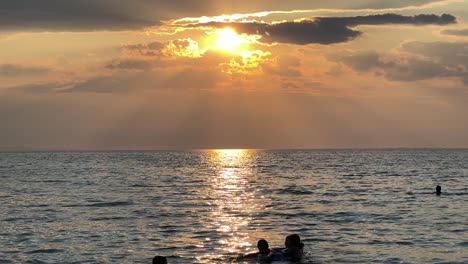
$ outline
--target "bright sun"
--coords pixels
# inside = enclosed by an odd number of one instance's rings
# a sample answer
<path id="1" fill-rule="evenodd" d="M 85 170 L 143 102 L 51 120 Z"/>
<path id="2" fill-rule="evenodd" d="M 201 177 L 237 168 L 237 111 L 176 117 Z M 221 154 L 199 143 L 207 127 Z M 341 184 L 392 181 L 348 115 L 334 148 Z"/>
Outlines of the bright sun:
<path id="1" fill-rule="evenodd" d="M 232 52 L 238 49 L 242 44 L 246 42 L 246 41 L 242 36 L 237 34 L 233 29 L 229 28 L 225 28 L 223 29 L 218 29 L 216 32 L 216 44 L 215 44 L 217 48 Z"/>

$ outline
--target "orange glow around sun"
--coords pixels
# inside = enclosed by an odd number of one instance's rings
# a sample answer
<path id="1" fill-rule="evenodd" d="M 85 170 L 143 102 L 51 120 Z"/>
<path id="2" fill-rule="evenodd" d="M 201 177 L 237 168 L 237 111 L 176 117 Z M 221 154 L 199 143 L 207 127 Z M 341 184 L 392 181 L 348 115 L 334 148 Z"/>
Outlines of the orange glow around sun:
<path id="1" fill-rule="evenodd" d="M 223 28 L 225 29 L 220 29 L 216 30 L 215 37 L 215 48 L 216 48 L 227 51 L 232 52 L 238 51 L 242 45 L 248 43 L 248 40 L 247 40 L 242 36 L 236 33 L 233 29 L 229 28 Z"/>

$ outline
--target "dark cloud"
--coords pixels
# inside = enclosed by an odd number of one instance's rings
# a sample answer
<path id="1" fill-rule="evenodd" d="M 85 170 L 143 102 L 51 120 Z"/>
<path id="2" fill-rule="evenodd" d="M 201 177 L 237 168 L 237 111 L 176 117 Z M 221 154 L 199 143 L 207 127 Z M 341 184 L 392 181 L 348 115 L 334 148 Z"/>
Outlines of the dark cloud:
<path id="1" fill-rule="evenodd" d="M 444 30 L 441 32 L 442 34 L 458 36 L 468 36 L 468 29 L 453 30 L 453 29 L 451 30 Z"/>
<path id="2" fill-rule="evenodd" d="M 340 60 L 345 64 L 356 71 L 362 72 L 366 72 L 372 69 L 381 67 L 385 67 L 385 63 L 381 61 L 380 55 L 377 52 L 373 51 L 368 51 L 366 52 L 360 52 L 353 54 L 341 57 Z"/>
<path id="3" fill-rule="evenodd" d="M 133 72 L 119 72 L 111 75 L 103 76 L 98 76 L 84 80 L 77 80 L 66 83 L 53 83 L 29 84 L 7 88 L 11 91 L 17 91 L 27 93 L 125 93 L 144 90 L 165 89 L 185 90 L 196 89 L 213 89 L 222 77 L 221 73 L 213 71 L 205 70 L 182 69 L 174 72 L 157 72 L 153 71 Z"/>
<path id="4" fill-rule="evenodd" d="M 161 73 L 149 71 L 137 73 L 118 74 L 93 78 L 76 84 L 65 90 L 62 92 L 70 93 L 74 92 L 81 93 L 91 92 L 92 93 L 105 93 L 128 92 L 145 90 L 164 89 L 186 90 L 193 89 L 210 89 L 215 88 L 216 84 L 220 79 L 220 74 L 213 72 L 187 69 L 172 73 Z"/>
<path id="5" fill-rule="evenodd" d="M 151 63 L 145 60 L 135 59 L 125 59 L 117 61 L 116 61 L 106 65 L 106 68 L 112 70 L 116 69 L 125 70 L 148 70 L 152 67 Z"/>
<path id="6" fill-rule="evenodd" d="M 389 80 L 404 81 L 416 81 L 436 78 L 453 77 L 458 78 L 466 83 L 468 75 L 468 60 L 463 60 L 468 54 L 468 48 L 464 52 L 462 47 L 468 47 L 467 43 L 444 43 L 442 42 L 430 43 L 413 42 L 404 45 L 404 49 L 407 51 L 413 50 L 415 54 L 401 54 L 397 56 L 390 54 L 385 55 L 379 54 L 375 51 L 359 52 L 332 59 L 343 63 L 352 69 L 359 72 L 373 72 L 378 75 L 382 75 Z"/>
<path id="7" fill-rule="evenodd" d="M 193 65 L 202 56 L 195 56 L 194 54 L 190 54 L 191 50 L 191 45 L 195 43 L 194 41 L 185 39 L 176 39 L 164 43 L 158 42 L 154 42 L 128 45 L 124 45 L 122 48 L 123 57 L 114 60 L 106 66 L 107 69 L 114 70 L 149 70 L 157 68 L 164 68 L 174 66 L 186 66 Z"/>
<path id="8" fill-rule="evenodd" d="M 33 75 L 42 74 L 46 73 L 50 71 L 50 69 L 45 67 L 39 67 L 25 66 L 13 64 L 0 64 L 0 76 L 12 76 L 29 75 Z"/>
<path id="9" fill-rule="evenodd" d="M 85 93 L 89 92 L 94 93 L 110 93 L 129 92 L 135 90 L 143 90 L 148 88 L 148 78 L 141 78 L 144 76 L 141 74 L 134 75 L 122 75 L 100 76 L 76 83 L 72 85 L 67 89 L 60 91 L 66 93 L 71 93 L 78 92 Z"/>
<path id="10" fill-rule="evenodd" d="M 451 67 L 456 67 L 461 66 L 468 70 L 468 42 L 410 42 L 404 44 L 402 48 L 406 51 L 425 56 L 431 58 L 435 59 L 440 62 Z"/>
<path id="11" fill-rule="evenodd" d="M 110 30 L 117 30 L 136 29 L 157 24 L 159 21 L 150 17 L 146 12 L 137 13 L 145 6 L 145 3 L 150 1 L 132 1 L 131 5 L 129 1 L 119 0 L 69 0 L 65 1 L 47 0 L 5 0 L 0 2 L 0 30 L 12 30 L 77 31 Z"/>
<path id="12" fill-rule="evenodd" d="M 162 52 L 166 44 L 159 42 L 150 42 L 152 43 L 142 44 L 126 45 L 123 47 L 123 51 L 130 54 L 140 56 L 151 56 L 149 57 L 159 56 L 163 55 Z"/>
<path id="13" fill-rule="evenodd" d="M 456 23 L 456 17 L 448 14 L 439 15 L 424 15 L 406 16 L 395 14 L 384 14 L 380 15 L 376 15 L 349 17 L 319 17 L 312 20 L 305 20 L 298 22 L 287 22 L 271 24 L 254 22 L 252 23 L 221 23 L 215 22 L 195 25 L 197 26 L 232 27 L 241 33 L 262 35 L 261 41 L 268 43 L 276 42 L 303 45 L 314 43 L 323 44 L 331 44 L 345 42 L 349 41 L 361 35 L 362 32 L 352 27 L 363 25 L 413 25 L 417 26 L 424 25 L 444 25 Z"/>
<path id="14" fill-rule="evenodd" d="M 390 63 L 386 64 L 383 68 L 385 71 L 385 75 L 388 79 L 392 80 L 403 81 L 416 81 L 444 77 L 455 77 L 460 73 L 449 68 L 444 65 L 431 60 L 424 60 L 417 58 L 409 58 L 405 61 L 400 63 Z"/>
<path id="15" fill-rule="evenodd" d="M 337 0 L 319 0 L 315 1 L 293 0 L 266 0 L 244 1 L 222 0 L 96 0 L 68 0 L 64 1 L 50 0 L 1 0 L 0 5 L 0 30 L 53 31 L 82 31 L 105 30 L 128 30 L 157 25 L 161 21 L 191 16 L 210 16 L 224 14 L 257 12 L 268 10 L 289 10 L 326 8 L 353 9 L 366 9 L 397 8 L 411 6 L 418 6 L 435 2 L 441 2 L 445 0 L 397 0 L 393 1 L 383 0 L 370 1 L 366 0 L 347 1 Z"/>
<path id="16" fill-rule="evenodd" d="M 60 91 L 60 90 L 65 89 L 71 85 L 73 84 L 61 83 L 36 83 L 32 84 L 28 84 L 17 86 L 8 89 L 27 93 L 38 93 L 36 94 L 44 93 L 48 93 Z"/>

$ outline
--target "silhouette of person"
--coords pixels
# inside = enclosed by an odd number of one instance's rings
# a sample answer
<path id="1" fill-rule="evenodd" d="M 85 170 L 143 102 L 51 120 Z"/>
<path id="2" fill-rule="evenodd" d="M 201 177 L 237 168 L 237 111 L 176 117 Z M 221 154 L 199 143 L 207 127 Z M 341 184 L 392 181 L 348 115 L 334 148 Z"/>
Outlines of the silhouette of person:
<path id="1" fill-rule="evenodd" d="M 299 260 L 302 258 L 304 245 L 301 241 L 300 237 L 296 234 L 293 234 L 286 237 L 285 242 L 286 250 L 285 248 L 284 254 L 292 258 L 292 260 Z"/>
<path id="2" fill-rule="evenodd" d="M 297 261 L 301 259 L 303 255 L 303 251 L 304 245 L 301 241 L 300 237 L 296 234 L 292 234 L 292 235 L 287 236 L 285 240 L 285 246 L 286 248 L 279 250 L 275 250 L 271 252 L 268 256 L 267 260 L 269 261 L 282 260 L 280 261 L 288 260 Z"/>
<path id="3" fill-rule="evenodd" d="M 436 188 L 436 195 L 439 195 L 437 196 L 441 195 L 441 186 L 438 185 Z"/>
<path id="4" fill-rule="evenodd" d="M 152 263 L 155 264 L 167 264 L 167 259 L 165 257 L 161 256 L 155 256 L 153 259 Z"/>
<path id="5" fill-rule="evenodd" d="M 269 249 L 269 245 L 268 242 L 264 239 L 260 239 L 257 243 L 258 252 L 250 253 L 244 256 L 244 258 L 253 258 L 261 256 L 266 256 L 272 251 Z"/>

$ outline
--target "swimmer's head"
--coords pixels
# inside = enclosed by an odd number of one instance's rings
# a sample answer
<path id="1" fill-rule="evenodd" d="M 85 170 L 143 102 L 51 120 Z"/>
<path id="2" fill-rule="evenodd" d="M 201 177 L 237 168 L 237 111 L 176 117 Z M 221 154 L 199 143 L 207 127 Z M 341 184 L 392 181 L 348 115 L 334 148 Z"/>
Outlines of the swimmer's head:
<path id="1" fill-rule="evenodd" d="M 299 236 L 300 235 L 294 234 L 287 236 L 285 240 L 285 244 L 286 248 L 295 247 L 302 249 L 304 245 L 305 244 L 301 243 L 301 240 Z"/>
<path id="2" fill-rule="evenodd" d="M 259 251 L 259 252 L 263 253 L 264 252 L 268 252 L 269 250 L 269 246 L 268 242 L 264 239 L 260 239 L 257 243 L 257 247 Z"/>
<path id="3" fill-rule="evenodd" d="M 438 185 L 436 188 L 436 194 L 439 195 L 441 194 L 441 186 Z"/>
<path id="4" fill-rule="evenodd" d="M 153 259 L 152 263 L 155 264 L 167 264 L 167 259 L 165 257 L 161 256 L 155 256 Z"/>

